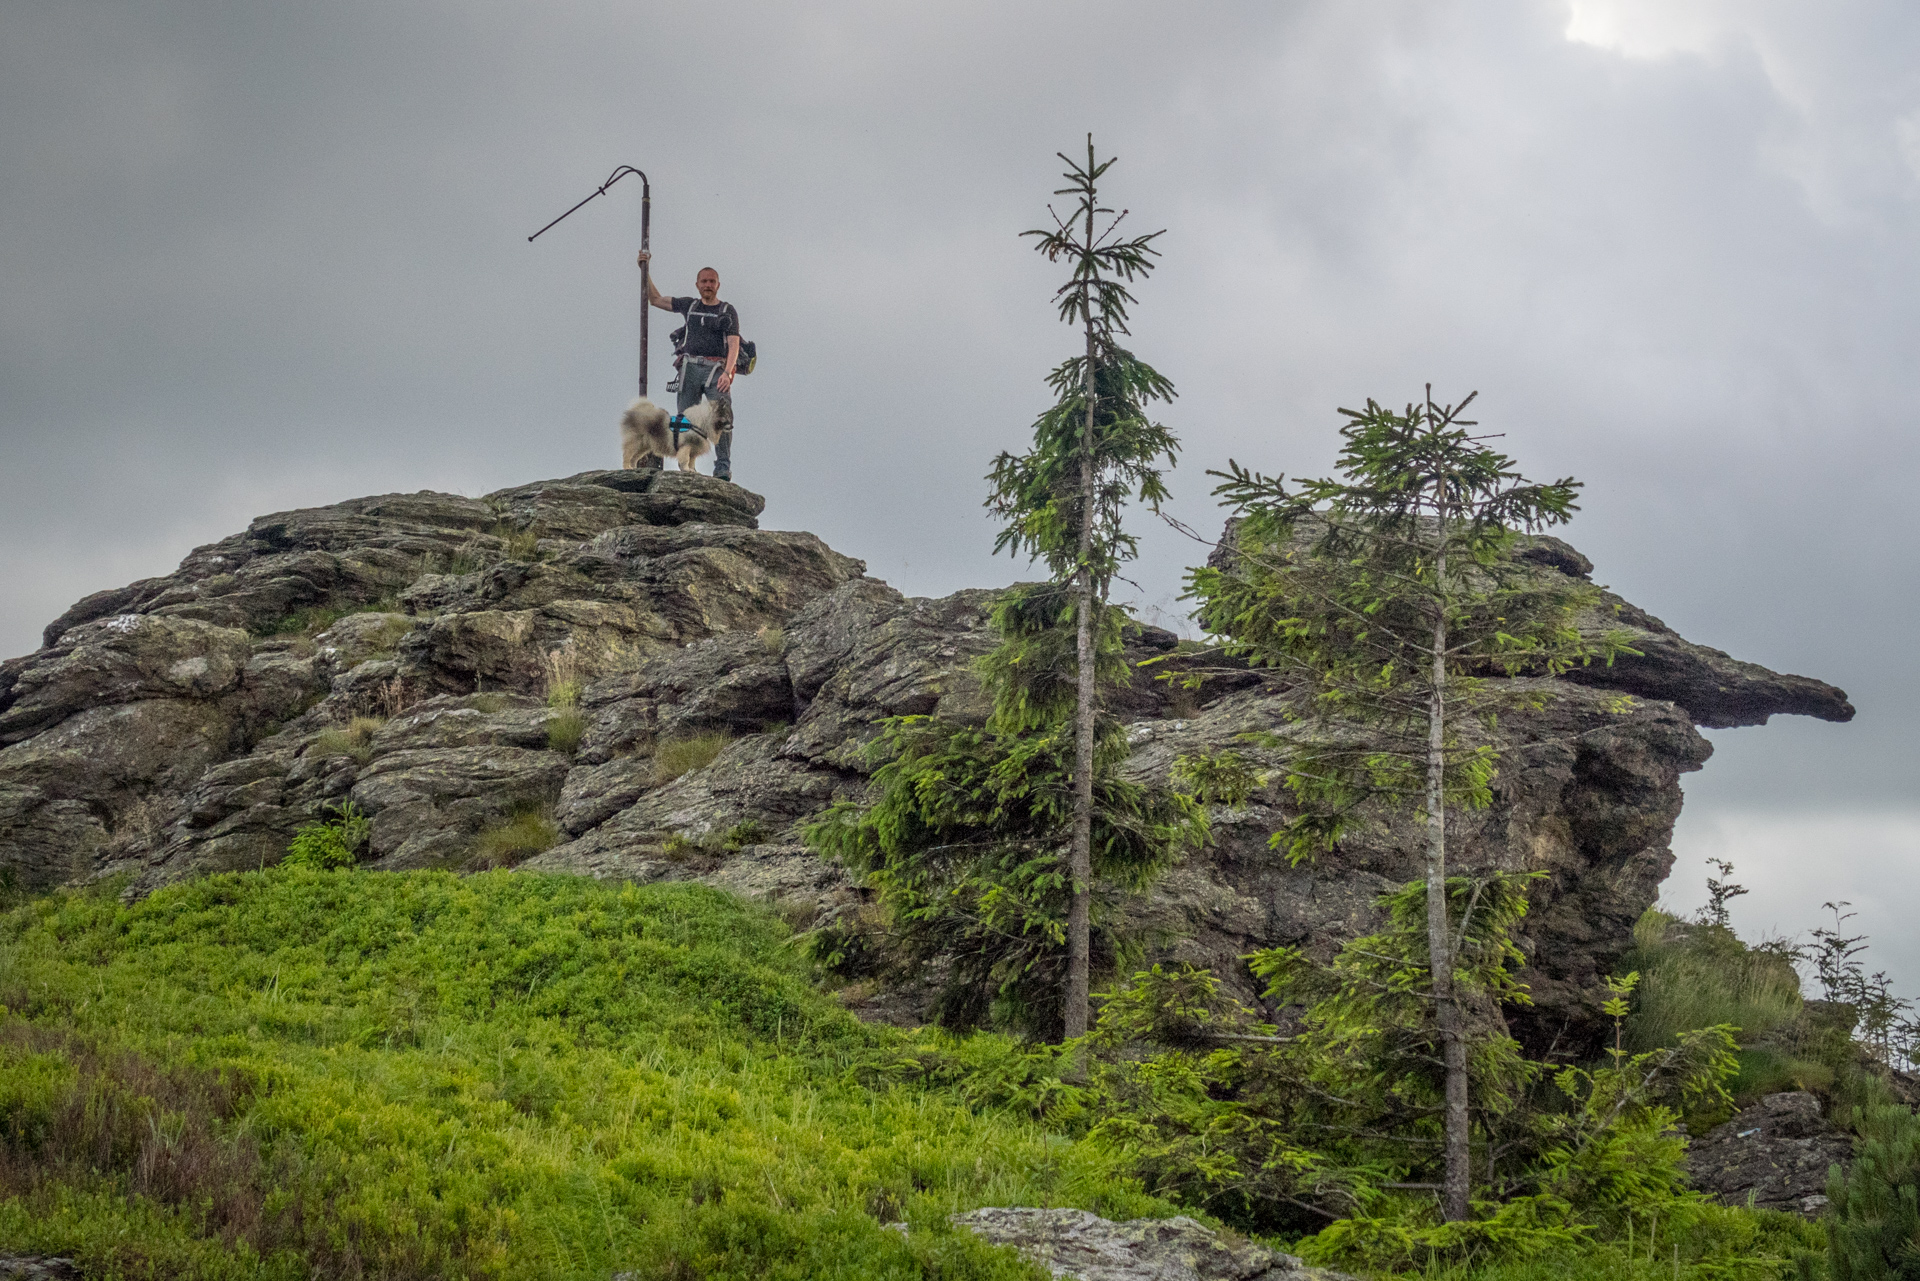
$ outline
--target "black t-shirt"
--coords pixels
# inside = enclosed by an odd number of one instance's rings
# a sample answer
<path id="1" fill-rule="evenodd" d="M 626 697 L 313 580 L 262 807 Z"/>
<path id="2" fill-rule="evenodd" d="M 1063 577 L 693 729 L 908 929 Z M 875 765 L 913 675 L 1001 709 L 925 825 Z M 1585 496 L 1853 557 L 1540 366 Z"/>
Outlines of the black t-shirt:
<path id="1" fill-rule="evenodd" d="M 732 305 L 723 301 L 710 306 L 693 297 L 673 297 L 672 310 L 687 316 L 687 329 L 684 346 L 685 355 L 712 357 L 725 357 L 728 336 L 741 334 L 738 313 Z"/>

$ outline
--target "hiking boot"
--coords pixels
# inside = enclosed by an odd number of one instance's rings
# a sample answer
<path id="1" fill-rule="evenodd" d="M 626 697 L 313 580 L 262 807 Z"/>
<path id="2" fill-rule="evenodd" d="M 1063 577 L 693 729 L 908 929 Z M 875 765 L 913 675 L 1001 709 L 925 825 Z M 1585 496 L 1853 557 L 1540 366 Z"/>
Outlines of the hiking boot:
<path id="1" fill-rule="evenodd" d="M 732 482 L 732 477 L 730 467 L 718 467 L 718 465 L 712 473 L 714 478 L 723 481 Z"/>

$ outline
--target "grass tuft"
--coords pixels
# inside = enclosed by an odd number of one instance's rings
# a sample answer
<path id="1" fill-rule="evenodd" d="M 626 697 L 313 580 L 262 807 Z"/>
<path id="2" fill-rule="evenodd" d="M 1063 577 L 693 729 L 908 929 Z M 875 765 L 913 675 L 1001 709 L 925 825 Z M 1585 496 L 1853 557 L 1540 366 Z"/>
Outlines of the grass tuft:
<path id="1" fill-rule="evenodd" d="M 654 756 L 655 777 L 657 784 L 664 784 L 687 774 L 706 768 L 732 740 L 732 736 L 723 731 L 714 731 L 666 741 L 656 748 Z"/>
<path id="2" fill-rule="evenodd" d="M 546 725 L 548 745 L 549 750 L 571 756 L 577 751 L 585 735 L 589 723 L 585 715 L 575 707 L 567 706 L 548 718 Z"/>
<path id="3" fill-rule="evenodd" d="M 1636 1010 L 1626 1029 L 1629 1049 L 1636 1052 L 1672 1044 L 1683 1031 L 1725 1023 L 1740 1027 L 1743 1046 L 1794 1020 L 1803 1007 L 1798 975 L 1789 957 L 1778 950 L 1747 946 L 1726 928 L 1682 922 L 1656 908 L 1644 913 L 1634 928 L 1635 949 L 1625 966 L 1643 974 L 1636 996 Z"/>
<path id="4" fill-rule="evenodd" d="M 318 758 L 346 756 L 365 766 L 372 758 L 372 736 L 386 723 L 383 718 L 367 716 L 354 717 L 344 728 L 332 728 L 321 731 L 307 751 L 308 756 Z"/>
<path id="5" fill-rule="evenodd" d="M 475 865 L 482 868 L 500 868 L 511 867 L 552 847 L 560 841 L 559 829 L 545 810 L 527 810 L 483 831 L 475 842 Z"/>
<path id="6" fill-rule="evenodd" d="M 539 536 L 530 529 L 518 529 L 502 521 L 489 532 L 505 544 L 504 559 L 508 561 L 533 562 L 539 558 L 537 548 Z"/>

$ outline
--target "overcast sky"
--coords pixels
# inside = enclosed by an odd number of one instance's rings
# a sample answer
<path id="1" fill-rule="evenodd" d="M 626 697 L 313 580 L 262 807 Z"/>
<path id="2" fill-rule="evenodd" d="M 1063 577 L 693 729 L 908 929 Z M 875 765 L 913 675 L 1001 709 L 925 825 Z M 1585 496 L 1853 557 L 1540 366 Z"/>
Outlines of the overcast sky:
<path id="1" fill-rule="evenodd" d="M 0 653 L 22 653 L 74 598 L 151 574 L 265 511 L 422 487 L 471 493 L 617 463 L 616 417 L 633 391 L 640 191 L 630 180 L 530 246 L 525 237 L 628 162 L 652 176 L 656 266 L 675 293 L 711 264 L 762 357 L 738 392 L 737 479 L 768 497 L 767 526 L 812 530 L 911 594 L 1006 582 L 1024 568 L 992 557 L 982 475 L 1046 402 L 1043 373 L 1074 348 L 1048 303 L 1056 274 L 1016 234 L 1043 222 L 1061 151 L 1096 143 L 1120 157 L 1108 190 L 1141 230 L 1165 227 L 1163 267 L 1139 291 L 1134 346 L 1181 390 L 1166 419 L 1185 439 L 1173 511 L 1198 528 L 1218 526 L 1205 472 L 1232 457 L 1266 471 L 1321 472 L 1332 461 L 1338 405 L 1480 391 L 1480 417 L 1534 475 L 1585 479 L 1585 510 L 1567 532 L 1610 584 L 1696 641 L 1845 687 L 1860 711 L 1846 727 L 1799 719 L 1715 734 L 1716 760 L 1689 780 L 1671 900 L 1695 905 L 1705 856 L 1730 856 L 1753 891 L 1735 910 L 1749 932 L 1806 930 L 1826 898 L 1850 898 L 1908 992 L 1920 992 L 1920 939 L 1907 928 L 1920 880 L 1920 684 L 1916 671 L 1915 351 L 1920 339 L 1920 7 L 1897 0 L 1262 0 L 1258 3 L 660 4 L 622 0 L 289 4 L 0 2 Z M 1144 519 L 1139 608 L 1177 626 L 1181 573 L 1196 547 Z"/>

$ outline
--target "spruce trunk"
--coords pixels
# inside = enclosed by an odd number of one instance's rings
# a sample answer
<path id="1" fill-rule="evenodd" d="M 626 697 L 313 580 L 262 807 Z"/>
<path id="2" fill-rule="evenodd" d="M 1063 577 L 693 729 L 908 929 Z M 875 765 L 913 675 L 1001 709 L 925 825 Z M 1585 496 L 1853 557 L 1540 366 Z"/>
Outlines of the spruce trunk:
<path id="1" fill-rule="evenodd" d="M 1431 990 L 1442 1048 L 1445 1077 L 1443 1213 L 1448 1222 L 1467 1219 L 1469 1211 L 1470 1135 L 1466 1049 L 1460 1026 L 1459 1008 L 1453 991 L 1451 945 L 1446 893 L 1444 770 L 1446 656 L 1445 545 L 1435 560 L 1441 593 L 1436 596 L 1430 697 L 1426 804 L 1428 833 L 1426 878 Z M 1445 538 L 1443 511 L 1441 537 Z"/>
<path id="2" fill-rule="evenodd" d="M 1086 335 L 1086 416 L 1081 451 L 1076 637 L 1077 679 L 1073 816 L 1069 866 L 1072 891 L 1068 919 L 1068 971 L 1063 1034 L 1068 1040 L 1085 1035 L 1090 1023 L 1090 976 L 1091 842 L 1095 708 L 1094 616 L 1095 588 L 1091 559 L 1094 497 L 1095 341 L 1090 323 Z"/>

